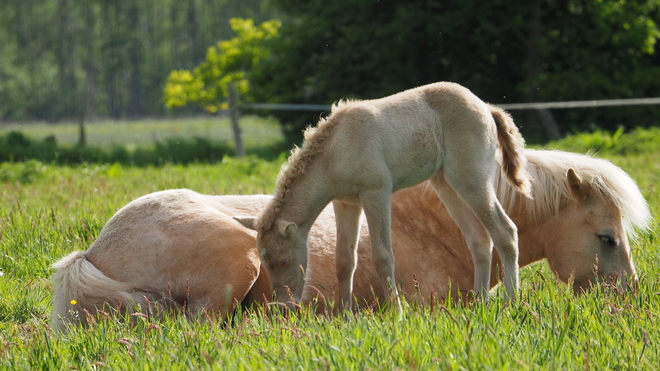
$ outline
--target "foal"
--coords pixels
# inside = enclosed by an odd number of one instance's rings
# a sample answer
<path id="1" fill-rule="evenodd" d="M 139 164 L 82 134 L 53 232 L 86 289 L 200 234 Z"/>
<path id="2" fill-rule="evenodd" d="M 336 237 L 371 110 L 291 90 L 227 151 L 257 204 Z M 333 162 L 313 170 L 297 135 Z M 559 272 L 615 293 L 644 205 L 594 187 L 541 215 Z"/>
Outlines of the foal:
<path id="1" fill-rule="evenodd" d="M 497 198 L 493 187 L 498 141 L 502 154 L 502 165 L 508 180 L 521 193 L 529 195 L 530 187 L 523 153 L 524 141 L 509 115 L 499 108 L 486 104 L 467 89 L 454 83 L 440 82 L 405 91 L 382 99 L 341 102 L 333 107 L 331 115 L 326 119 L 321 119 L 317 127 L 306 129 L 304 146 L 294 150 L 280 175 L 274 198 L 259 217 L 235 217 L 245 226 L 257 230 L 257 246 L 261 260 L 267 270 L 278 301 L 285 301 L 290 292 L 299 300 L 304 286 L 304 272 L 307 262 L 307 238 L 312 225 L 325 206 L 332 200 L 335 213 L 337 230 L 336 253 L 339 299 L 344 307 L 350 308 L 352 304 L 353 277 L 356 266 L 360 214 L 364 209 L 372 244 L 372 258 L 385 291 L 398 296 L 394 275 L 394 262 L 391 244 L 391 194 L 397 190 L 418 184 L 428 179 L 458 225 L 464 233 L 475 265 L 475 291 L 486 299 L 489 286 L 493 242 L 501 257 L 504 269 L 504 283 L 508 296 L 513 296 L 519 285 L 517 228 L 504 211 Z"/>

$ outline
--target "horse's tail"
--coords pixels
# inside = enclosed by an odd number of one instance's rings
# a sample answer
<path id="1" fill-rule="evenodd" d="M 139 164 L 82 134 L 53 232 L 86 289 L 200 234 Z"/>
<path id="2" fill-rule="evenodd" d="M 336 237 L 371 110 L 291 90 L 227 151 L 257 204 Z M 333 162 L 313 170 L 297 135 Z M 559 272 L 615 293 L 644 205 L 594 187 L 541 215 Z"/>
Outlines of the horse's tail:
<path id="1" fill-rule="evenodd" d="M 525 144 L 524 139 L 513 121 L 512 117 L 504 110 L 495 106 L 489 105 L 490 111 L 494 119 L 496 124 L 498 140 L 502 154 L 502 169 L 510 183 L 514 185 L 520 192 L 529 197 L 531 193 L 531 186 L 526 168 L 526 158 L 523 152 Z"/>
<path id="2" fill-rule="evenodd" d="M 53 308 L 51 316 L 51 325 L 56 331 L 65 332 L 67 323 L 87 325 L 100 309 L 116 308 L 126 312 L 132 312 L 135 305 L 148 305 L 150 300 L 157 300 L 159 296 L 144 291 L 125 283 L 117 281 L 107 276 L 93 265 L 85 256 L 85 252 L 78 251 L 72 253 L 58 261 L 53 266 L 56 270 L 53 279 L 55 287 L 53 298 Z"/>

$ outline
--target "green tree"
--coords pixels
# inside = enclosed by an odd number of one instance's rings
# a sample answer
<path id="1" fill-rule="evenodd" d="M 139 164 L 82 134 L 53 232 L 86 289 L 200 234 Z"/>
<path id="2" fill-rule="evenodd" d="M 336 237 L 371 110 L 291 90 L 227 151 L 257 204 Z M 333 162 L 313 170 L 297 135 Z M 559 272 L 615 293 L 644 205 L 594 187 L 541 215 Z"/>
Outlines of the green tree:
<path id="1" fill-rule="evenodd" d="M 272 0 L 275 5 L 288 11 L 291 20 L 283 24 L 279 37 L 273 44 L 274 55 L 263 68 L 263 74 L 253 80 L 260 97 L 287 103 L 330 103 L 344 97 L 375 98 L 427 83 L 445 80 L 457 82 L 468 87 L 484 100 L 495 103 L 516 103 L 525 101 L 658 96 L 660 92 L 659 78 L 640 81 L 638 70 L 656 77 L 658 54 L 654 46 L 658 30 L 655 19 L 659 19 L 658 0 L 616 1 L 592 0 L 497 0 L 486 2 L 474 0 L 451 0 L 447 1 L 411 0 L 403 2 L 391 0 L 322 1 Z M 565 123 L 604 123 L 614 111 L 592 110 L 553 111 L 562 132 L 570 128 Z M 302 128 L 316 120 L 319 113 L 274 112 L 282 123 L 285 134 L 292 140 L 299 140 Z M 542 131 L 535 114 L 526 116 L 516 110 L 515 119 L 525 133 Z M 611 83 L 604 83 L 601 79 L 610 79 Z M 564 121 L 571 114 L 571 121 Z"/>
<path id="2" fill-rule="evenodd" d="M 529 87 L 538 87 L 539 97 L 544 100 L 580 100 L 649 97 L 660 96 L 660 54 L 656 44 L 660 34 L 659 25 L 655 22 L 660 19 L 660 0 L 618 1 L 591 0 L 589 1 L 543 2 L 542 38 L 539 42 L 541 58 L 543 65 L 539 72 L 529 83 Z M 660 110 L 656 107 L 624 107 L 609 109 L 556 110 L 555 115 L 559 123 L 584 123 L 574 128 L 582 130 L 595 126 L 613 130 L 618 124 L 632 121 L 636 125 L 659 124 L 648 120 L 652 117 L 658 117 Z M 573 129 L 565 126 L 565 130 Z"/>
<path id="3" fill-rule="evenodd" d="M 88 118 L 101 117 L 119 118 L 163 115 L 167 112 L 162 103 L 162 91 L 165 77 L 173 69 L 192 68 L 203 59 L 208 45 L 234 34 L 227 21 L 232 17 L 248 17 L 260 21 L 271 18 L 269 9 L 262 6 L 267 0 L 188 0 L 182 1 L 160 0 L 0 0 L 0 120 L 46 120 L 79 119 L 82 124 Z"/>
<path id="4" fill-rule="evenodd" d="M 277 37 L 281 23 L 277 20 L 266 21 L 257 27 L 252 19 L 232 18 L 229 23 L 238 36 L 230 40 L 219 41 L 216 46 L 209 47 L 204 61 L 192 70 L 174 70 L 169 74 L 163 92 L 165 105 L 170 108 L 183 106 L 189 103 L 197 104 L 212 114 L 228 108 L 237 109 L 236 105 L 229 107 L 228 101 L 234 98 L 236 91 L 246 98 L 250 91 L 250 74 L 258 69 L 261 62 L 270 56 L 270 50 L 265 46 L 266 41 Z M 236 143 L 237 155 L 242 155 L 242 142 L 240 132 L 236 117 L 234 117 L 234 132 Z"/>

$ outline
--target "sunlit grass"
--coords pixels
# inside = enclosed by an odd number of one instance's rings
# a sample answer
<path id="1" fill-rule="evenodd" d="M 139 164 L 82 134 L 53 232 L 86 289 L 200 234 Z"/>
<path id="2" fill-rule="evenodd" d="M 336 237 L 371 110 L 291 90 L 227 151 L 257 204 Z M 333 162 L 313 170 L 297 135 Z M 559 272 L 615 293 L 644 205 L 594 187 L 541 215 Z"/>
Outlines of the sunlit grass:
<path id="1" fill-rule="evenodd" d="M 147 166 L 139 168 L 115 164 L 64 167 L 39 163 L 5 163 L 0 168 L 0 227 L 0 369 L 12 370 L 109 369 L 117 370 L 260 369 L 335 369 L 339 370 L 414 369 L 471 370 L 493 369 L 554 370 L 558 369 L 625 370 L 652 370 L 660 364 L 660 273 L 659 222 L 660 148 L 620 155 L 612 148 L 599 154 L 627 170 L 638 183 L 656 218 L 651 230 L 632 243 L 633 254 L 640 277 L 640 287 L 634 294 L 598 288 L 594 292 L 576 298 L 567 285 L 557 281 L 544 263 L 521 270 L 522 286 L 518 300 L 506 304 L 498 290 L 489 304 L 406 304 L 402 321 L 395 310 L 360 311 L 353 317 L 320 317 L 309 311 L 293 314 L 279 313 L 275 306 L 263 311 L 238 312 L 234 317 L 217 323 L 171 315 L 160 319 L 135 316 L 134 326 L 114 318 L 102 318 L 90 329 L 74 328 L 67 335 L 55 335 L 48 326 L 52 289 L 49 279 L 52 263 L 72 251 L 87 249 L 108 219 L 123 205 L 144 194 L 170 188 L 188 188 L 207 194 L 271 193 L 282 159 L 270 162 L 250 158 L 237 160 L 228 158 L 217 164 Z"/>

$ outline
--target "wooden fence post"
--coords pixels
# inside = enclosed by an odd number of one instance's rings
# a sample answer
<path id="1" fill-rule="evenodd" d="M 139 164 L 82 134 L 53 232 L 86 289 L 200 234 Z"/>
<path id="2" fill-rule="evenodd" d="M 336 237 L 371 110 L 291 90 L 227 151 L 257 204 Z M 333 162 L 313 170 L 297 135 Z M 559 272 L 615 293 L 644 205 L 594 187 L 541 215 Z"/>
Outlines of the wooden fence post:
<path id="1" fill-rule="evenodd" d="M 237 92 L 233 83 L 234 82 L 228 82 L 228 97 L 229 113 L 233 131 L 235 144 L 235 153 L 236 157 L 244 157 L 245 155 L 242 138 L 242 132 L 240 126 L 239 118 L 240 114 L 239 112 L 238 105 Z"/>

